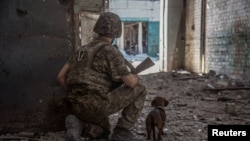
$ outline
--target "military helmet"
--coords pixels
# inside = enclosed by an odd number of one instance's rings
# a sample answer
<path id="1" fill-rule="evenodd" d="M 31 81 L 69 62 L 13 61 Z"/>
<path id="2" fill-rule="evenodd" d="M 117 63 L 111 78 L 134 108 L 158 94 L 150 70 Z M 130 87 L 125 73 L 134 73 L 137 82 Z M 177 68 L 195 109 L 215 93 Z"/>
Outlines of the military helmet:
<path id="1" fill-rule="evenodd" d="M 94 27 L 94 29 L 93 31 L 98 34 L 110 37 L 111 38 L 115 38 L 120 37 L 122 31 L 121 26 L 121 21 L 118 15 L 115 14 L 110 12 L 103 12 L 105 13 L 101 13 Z"/>

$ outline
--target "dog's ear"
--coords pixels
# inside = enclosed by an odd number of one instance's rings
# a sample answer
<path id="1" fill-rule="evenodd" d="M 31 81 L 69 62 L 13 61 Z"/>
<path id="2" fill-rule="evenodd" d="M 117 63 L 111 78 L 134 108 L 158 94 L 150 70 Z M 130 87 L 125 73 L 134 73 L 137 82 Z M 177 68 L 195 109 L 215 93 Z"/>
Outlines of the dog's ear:
<path id="1" fill-rule="evenodd" d="M 152 99 L 151 104 L 152 107 L 156 106 L 156 102 L 157 101 L 153 100 Z"/>
<path id="2" fill-rule="evenodd" d="M 165 107 L 169 104 L 168 99 L 167 101 L 164 97 L 164 105 Z"/>

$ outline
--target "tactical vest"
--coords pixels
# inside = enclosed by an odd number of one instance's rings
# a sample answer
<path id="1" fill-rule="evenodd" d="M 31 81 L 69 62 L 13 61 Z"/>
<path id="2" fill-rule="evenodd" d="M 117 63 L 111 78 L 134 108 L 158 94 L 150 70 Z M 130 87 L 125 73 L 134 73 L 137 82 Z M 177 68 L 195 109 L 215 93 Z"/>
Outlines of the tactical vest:
<path id="1" fill-rule="evenodd" d="M 108 45 L 108 43 L 101 41 L 101 42 L 94 44 L 88 44 L 84 46 L 80 49 L 74 53 L 72 61 L 70 65 L 69 73 L 67 75 L 67 84 L 70 85 L 79 85 L 83 84 L 86 85 L 90 85 L 93 87 L 100 89 L 104 89 L 108 90 L 111 86 L 112 85 L 110 81 L 106 81 L 109 80 L 109 79 L 107 75 L 96 72 L 95 70 L 91 68 L 93 58 L 96 52 L 106 45 Z"/>

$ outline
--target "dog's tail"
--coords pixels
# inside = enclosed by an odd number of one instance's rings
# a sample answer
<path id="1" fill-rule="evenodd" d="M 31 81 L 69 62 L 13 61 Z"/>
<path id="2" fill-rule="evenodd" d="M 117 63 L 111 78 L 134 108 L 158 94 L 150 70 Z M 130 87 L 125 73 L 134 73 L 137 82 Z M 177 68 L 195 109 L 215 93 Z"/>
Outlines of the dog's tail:
<path id="1" fill-rule="evenodd" d="M 151 122 L 152 120 L 151 125 L 153 132 L 153 141 L 156 141 L 155 126 L 155 123 L 154 118 L 151 118 Z"/>

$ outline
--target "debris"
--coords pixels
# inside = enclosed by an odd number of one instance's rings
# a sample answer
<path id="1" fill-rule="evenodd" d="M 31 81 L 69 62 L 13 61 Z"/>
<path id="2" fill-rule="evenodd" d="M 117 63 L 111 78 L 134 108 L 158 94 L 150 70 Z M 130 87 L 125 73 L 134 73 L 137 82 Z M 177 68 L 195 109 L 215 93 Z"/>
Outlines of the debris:
<path id="1" fill-rule="evenodd" d="M 169 99 L 170 105 L 165 109 L 167 113 L 166 122 L 164 128 L 165 135 L 163 135 L 163 140 L 174 141 L 191 141 L 198 140 L 203 141 L 207 140 L 207 124 L 250 124 L 250 97 L 249 92 L 250 88 L 250 84 L 249 80 L 239 80 L 231 81 L 230 79 L 224 78 L 228 81 L 235 82 L 234 86 L 223 88 L 217 87 L 217 81 L 222 78 L 210 77 L 199 79 L 200 78 L 207 75 L 200 76 L 197 74 L 186 75 L 170 72 L 163 72 L 140 76 L 148 90 L 148 91 L 142 112 L 134 127 L 131 130 L 137 137 L 146 137 L 145 119 L 146 115 L 153 107 L 151 107 L 151 100 L 157 95 L 165 96 Z M 10 137 L 5 141 L 65 141 L 65 129 L 60 132 L 48 132 L 44 135 L 39 133 L 41 137 L 39 139 L 35 138 L 26 138 L 17 136 L 17 130 L 11 136 L 6 136 L 7 133 L 2 133 L 0 137 L 0 141 L 7 137 Z M 54 108 L 51 110 L 53 114 L 62 113 L 66 104 L 62 98 L 53 97 Z M 116 126 L 120 116 L 122 115 L 122 111 L 120 111 L 110 116 L 111 130 Z M 173 81 L 173 78 L 181 78 L 184 77 L 196 77 L 198 79 L 194 79 Z M 202 91 L 204 87 L 208 91 L 217 92 L 215 93 L 210 93 Z M 230 91 L 230 89 L 241 90 L 239 91 Z M 10 128 L 6 128 L 7 132 Z M 203 80 L 205 81 L 198 81 Z M 10 140 L 15 139 L 17 140 Z"/>
<path id="2" fill-rule="evenodd" d="M 190 92 L 186 92 L 184 93 L 188 96 L 192 96 L 193 94 Z"/>
<path id="3" fill-rule="evenodd" d="M 204 91 L 213 91 L 217 92 L 218 91 L 231 90 L 250 90 L 250 87 L 229 87 L 227 88 L 221 88 L 209 89 L 206 88 L 202 90 Z"/>
<path id="4" fill-rule="evenodd" d="M 231 98 L 225 97 L 220 97 L 216 100 L 219 101 L 226 102 L 227 101 L 231 101 L 236 100 Z"/>
<path id="5" fill-rule="evenodd" d="M 208 87 L 212 89 L 216 89 L 215 88 L 213 85 L 209 84 L 207 84 Z"/>
<path id="6" fill-rule="evenodd" d="M 206 76 L 197 76 L 195 77 L 189 77 L 177 78 L 172 79 L 174 80 L 186 80 L 193 79 L 206 78 Z"/>
<path id="7" fill-rule="evenodd" d="M 216 76 L 216 72 L 214 70 L 210 70 L 206 75 L 209 77 L 213 77 Z"/>
<path id="8" fill-rule="evenodd" d="M 233 74 L 233 75 L 228 76 L 232 79 L 237 80 L 242 80 L 242 76 L 241 76 L 237 74 Z"/>
<path id="9" fill-rule="evenodd" d="M 225 112 L 231 115 L 236 115 L 235 104 L 236 103 L 227 103 L 225 108 Z"/>
<path id="10" fill-rule="evenodd" d="M 231 84 L 230 83 L 228 80 L 222 79 L 223 80 L 218 80 L 217 83 L 219 86 L 227 87 Z"/>
<path id="11" fill-rule="evenodd" d="M 41 141 L 38 139 L 29 138 L 17 137 L 0 137 L 0 141 Z"/>
<path id="12" fill-rule="evenodd" d="M 205 97 L 201 98 L 201 100 L 208 101 L 217 101 L 215 100 L 217 99 L 208 97 Z"/>
<path id="13" fill-rule="evenodd" d="M 191 74 L 191 73 L 185 70 L 178 70 L 177 73 L 184 74 Z"/>
<path id="14" fill-rule="evenodd" d="M 179 103 L 181 104 L 176 104 L 176 106 L 181 107 L 187 107 L 187 104 L 183 103 L 184 104 Z"/>
<path id="15" fill-rule="evenodd" d="M 39 133 L 27 132 L 21 132 L 16 135 L 20 137 L 34 138 L 40 138 L 40 137 Z"/>

